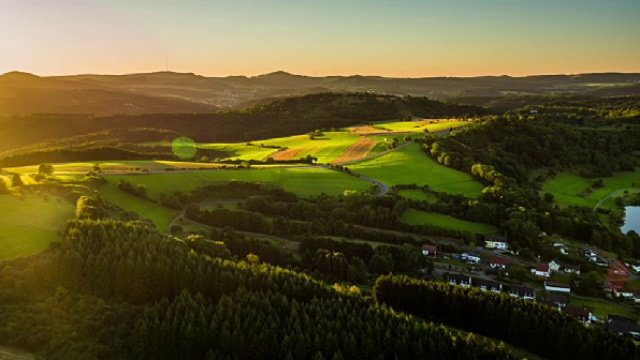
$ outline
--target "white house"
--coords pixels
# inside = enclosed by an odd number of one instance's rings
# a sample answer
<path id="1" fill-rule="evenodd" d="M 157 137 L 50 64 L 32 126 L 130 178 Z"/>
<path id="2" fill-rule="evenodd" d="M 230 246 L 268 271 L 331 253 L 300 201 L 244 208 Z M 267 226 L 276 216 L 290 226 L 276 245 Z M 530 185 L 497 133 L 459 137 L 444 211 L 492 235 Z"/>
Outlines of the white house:
<path id="1" fill-rule="evenodd" d="M 550 270 L 555 271 L 559 271 L 561 266 L 560 262 L 554 259 L 555 260 L 553 260 L 549 262 L 549 266 Z"/>
<path id="2" fill-rule="evenodd" d="M 462 274 L 458 275 L 454 274 L 450 274 L 449 276 L 448 274 L 448 280 L 451 285 L 456 285 L 464 287 L 470 287 L 472 283 L 471 277 Z"/>
<path id="3" fill-rule="evenodd" d="M 422 247 L 422 252 L 424 256 L 436 256 L 437 254 L 437 246 L 430 245 L 428 244 L 424 244 Z"/>
<path id="4" fill-rule="evenodd" d="M 490 249 L 504 250 L 508 250 L 509 248 L 508 244 L 504 238 L 499 236 L 485 236 L 485 248 Z"/>
<path id="5" fill-rule="evenodd" d="M 635 300 L 635 295 L 633 291 L 626 289 L 620 288 L 618 289 L 614 287 L 613 290 L 613 295 L 616 297 L 623 297 L 623 298 Z"/>
<path id="6" fill-rule="evenodd" d="M 498 282 L 489 280 L 478 280 L 477 282 L 477 286 L 479 286 L 481 290 L 497 293 L 501 292 L 503 288 L 502 284 Z"/>
<path id="7" fill-rule="evenodd" d="M 536 266 L 536 268 L 532 269 L 531 268 L 531 273 L 535 275 L 536 276 L 548 278 L 551 274 L 551 270 L 549 264 L 544 264 L 544 263 Z"/>
<path id="8" fill-rule="evenodd" d="M 493 257 L 492 259 L 491 257 L 490 264 L 491 268 L 496 269 L 506 269 L 509 264 L 509 261 L 506 259 L 497 257 Z"/>
<path id="9" fill-rule="evenodd" d="M 632 269 L 636 272 L 640 272 L 640 264 L 632 264 L 630 265 Z"/>
<path id="10" fill-rule="evenodd" d="M 475 252 L 470 252 L 472 253 L 464 253 L 461 255 L 461 259 L 466 262 L 469 263 L 478 264 L 481 260 L 480 256 L 479 254 Z"/>
<path id="11" fill-rule="evenodd" d="M 535 290 L 532 288 L 525 286 L 512 286 L 509 292 L 510 295 L 514 297 L 518 297 L 522 298 L 526 300 L 535 300 Z"/>
<path id="12" fill-rule="evenodd" d="M 565 272 L 568 273 L 574 273 L 578 275 L 580 275 L 580 266 L 578 265 L 564 264 L 563 267 Z"/>
<path id="13" fill-rule="evenodd" d="M 555 282 L 550 282 L 546 281 L 545 280 L 544 285 L 546 291 L 555 292 L 570 293 L 571 291 L 570 285 L 568 284 L 559 283 Z"/>

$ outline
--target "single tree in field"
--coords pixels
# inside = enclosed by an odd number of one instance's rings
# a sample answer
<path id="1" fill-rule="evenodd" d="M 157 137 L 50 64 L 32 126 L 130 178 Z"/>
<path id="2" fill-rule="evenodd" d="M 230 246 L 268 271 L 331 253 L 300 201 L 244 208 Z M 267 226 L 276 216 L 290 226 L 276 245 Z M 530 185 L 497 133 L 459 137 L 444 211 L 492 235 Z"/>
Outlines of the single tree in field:
<path id="1" fill-rule="evenodd" d="M 24 184 L 19 174 L 17 174 L 17 173 L 13 175 L 12 180 L 12 186 L 15 187 L 24 185 Z"/>
<path id="2" fill-rule="evenodd" d="M 4 179 L 0 178 L 0 195 L 4 194 L 8 194 L 9 192 L 9 191 L 5 182 Z"/>
<path id="3" fill-rule="evenodd" d="M 38 172 L 41 175 L 52 175 L 54 171 L 54 169 L 52 165 L 43 163 L 39 165 Z"/>

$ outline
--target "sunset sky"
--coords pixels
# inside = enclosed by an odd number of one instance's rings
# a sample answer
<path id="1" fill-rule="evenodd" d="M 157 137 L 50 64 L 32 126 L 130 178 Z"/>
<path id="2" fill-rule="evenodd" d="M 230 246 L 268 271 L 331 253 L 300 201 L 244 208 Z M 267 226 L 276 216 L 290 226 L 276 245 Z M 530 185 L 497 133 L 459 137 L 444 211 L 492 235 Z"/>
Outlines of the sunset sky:
<path id="1" fill-rule="evenodd" d="M 90 73 L 113 74 L 160 71 L 165 69 L 165 57 L 171 71 L 195 73 L 208 76 L 255 75 L 281 70 L 304 75 L 345 75 L 360 74 L 405 77 L 500 75 L 601 72 L 640 72 L 640 0 L 453 0 L 447 1 L 413 0 L 382 1 L 374 0 L 277 0 L 237 0 L 233 1 L 197 0 L 0 0 L 0 73 L 17 70 L 43 75 Z"/>

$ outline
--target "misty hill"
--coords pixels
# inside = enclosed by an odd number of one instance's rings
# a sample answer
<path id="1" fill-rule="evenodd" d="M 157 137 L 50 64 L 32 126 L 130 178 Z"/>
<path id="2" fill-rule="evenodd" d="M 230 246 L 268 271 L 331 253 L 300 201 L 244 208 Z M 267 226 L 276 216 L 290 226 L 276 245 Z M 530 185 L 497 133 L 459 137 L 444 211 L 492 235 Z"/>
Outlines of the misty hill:
<path id="1" fill-rule="evenodd" d="M 241 108 L 271 101 L 279 98 L 326 92 L 369 92 L 382 94 L 422 96 L 438 99 L 460 99 L 484 97 L 498 98 L 511 95 L 540 95 L 556 93 L 583 94 L 596 97 L 637 95 L 640 82 L 640 74 L 607 73 L 570 75 L 547 75 L 522 77 L 496 76 L 467 77 L 391 78 L 376 76 L 338 76 L 312 77 L 292 74 L 282 71 L 252 77 L 240 76 L 218 77 L 207 77 L 189 73 L 160 72 L 141 74 L 115 75 L 85 75 L 42 77 L 24 73 L 10 73 L 0 76 L 0 115 L 13 115 L 33 113 L 90 113 L 103 115 L 110 114 L 189 113 L 211 113 L 223 108 Z"/>
<path id="2" fill-rule="evenodd" d="M 168 112 L 175 113 L 214 112 L 219 109 L 215 106 L 192 100 L 186 100 L 175 97 L 170 97 L 150 92 L 145 93 L 137 92 L 113 86 L 110 81 L 102 82 L 98 81 L 94 82 L 54 78 L 39 77 L 31 74 L 12 72 L 0 76 L 0 115 L 15 115 L 35 113 L 59 113 L 92 114 L 104 115 L 109 114 L 135 114 Z"/>

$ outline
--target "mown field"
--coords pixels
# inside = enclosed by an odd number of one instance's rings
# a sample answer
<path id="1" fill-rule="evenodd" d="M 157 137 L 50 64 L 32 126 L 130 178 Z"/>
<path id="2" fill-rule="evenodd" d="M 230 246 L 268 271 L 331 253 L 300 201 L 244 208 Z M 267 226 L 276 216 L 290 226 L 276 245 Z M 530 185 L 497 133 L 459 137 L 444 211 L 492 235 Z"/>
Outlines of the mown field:
<path id="1" fill-rule="evenodd" d="M 478 197 L 484 188 L 482 184 L 473 179 L 469 174 L 443 166 L 429 158 L 421 149 L 419 144 L 410 144 L 398 150 L 377 157 L 352 164 L 348 168 L 367 176 L 379 180 L 388 185 L 409 184 L 415 184 L 419 186 L 427 185 L 434 191 L 460 194 L 472 198 Z"/>
<path id="2" fill-rule="evenodd" d="M 125 180 L 134 184 L 141 184 L 146 185 L 149 195 L 156 200 L 161 192 L 170 193 L 174 191 L 188 192 L 196 188 L 210 183 L 236 181 L 246 181 L 266 183 L 281 187 L 285 190 L 303 196 L 319 195 L 323 193 L 334 195 L 343 194 L 345 190 L 367 191 L 371 188 L 371 184 L 353 176 L 322 168 L 294 168 L 273 167 L 269 168 L 260 168 L 245 170 L 230 170 L 183 172 L 141 175 L 110 176 L 106 177 L 110 183 L 115 184 L 121 179 Z"/>
<path id="3" fill-rule="evenodd" d="M 402 216 L 402 221 L 410 225 L 431 225 L 458 230 L 468 231 L 473 233 L 488 234 L 497 233 L 497 229 L 491 225 L 466 221 L 442 214 L 421 211 L 412 209 L 408 209 Z"/>
<path id="4" fill-rule="evenodd" d="M 590 194 L 583 197 L 579 195 L 584 192 L 586 188 L 590 187 L 597 179 L 589 179 L 581 177 L 576 174 L 567 172 L 559 174 L 545 183 L 543 188 L 543 192 L 549 192 L 553 194 L 557 203 L 569 206 L 574 205 L 578 206 L 595 207 L 599 201 L 603 199 L 616 190 L 633 188 L 634 182 L 636 187 L 640 188 L 640 170 L 632 173 L 621 173 L 611 177 L 606 177 L 602 178 L 605 186 L 596 190 Z M 603 208 L 609 208 L 614 205 L 613 199 L 602 204 Z"/>
<path id="5" fill-rule="evenodd" d="M 66 200 L 52 196 L 46 196 L 26 195 L 18 197 L 13 195 L 0 195 L 0 212 L 2 216 L 0 223 L 0 260 L 12 259 L 17 257 L 33 255 L 45 249 L 49 243 L 57 239 L 60 231 L 64 229 L 67 221 L 73 218 L 75 206 Z"/>

